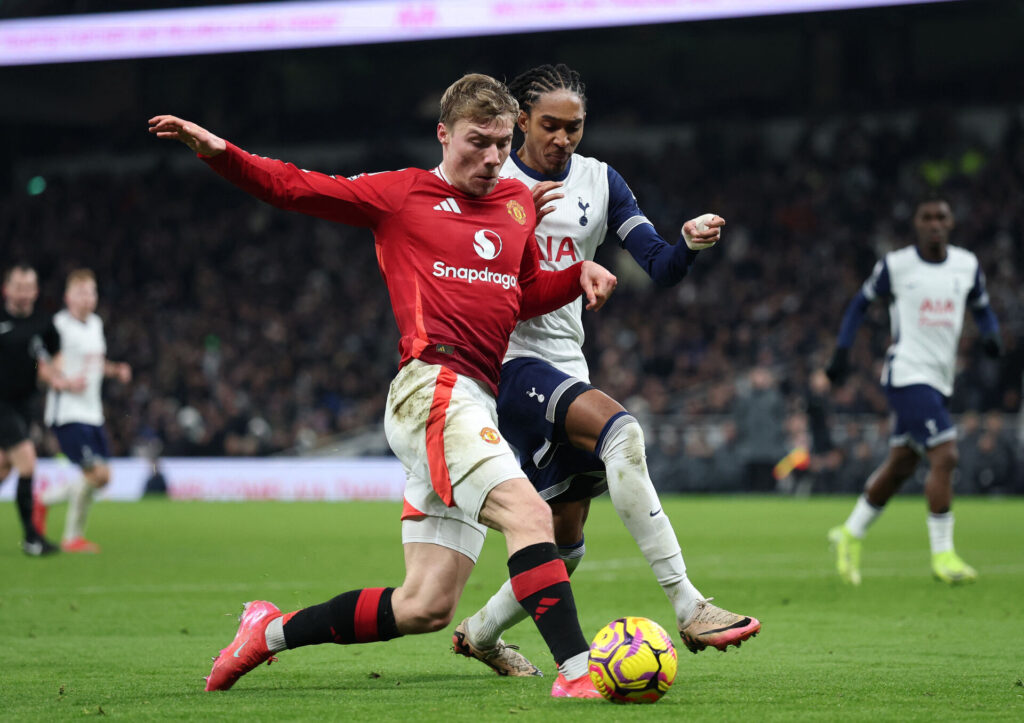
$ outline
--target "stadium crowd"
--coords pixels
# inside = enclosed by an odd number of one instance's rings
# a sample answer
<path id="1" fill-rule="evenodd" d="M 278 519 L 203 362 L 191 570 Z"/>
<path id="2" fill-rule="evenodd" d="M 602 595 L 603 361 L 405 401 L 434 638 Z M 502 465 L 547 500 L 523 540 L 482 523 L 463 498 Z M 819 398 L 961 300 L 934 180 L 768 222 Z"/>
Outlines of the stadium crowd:
<path id="1" fill-rule="evenodd" d="M 672 290 L 658 289 L 610 237 L 597 258 L 621 279 L 614 299 L 600 314 L 585 314 L 593 382 L 636 412 L 648 429 L 652 477 L 665 490 L 730 490 L 775 484 L 769 472 L 793 447 L 810 449 L 810 467 L 782 485 L 833 491 L 856 491 L 886 450 L 886 404 L 876 379 L 889 332 L 885 304 L 874 304 L 853 351 L 854 376 L 841 389 L 830 391 L 815 379 L 833 345 L 844 306 L 884 252 L 911 242 L 909 219 L 915 199 L 930 188 L 942 190 L 952 201 L 958 224 L 952 240 L 976 252 L 985 271 L 1007 351 L 1002 361 L 989 361 L 979 353 L 972 320 L 966 321 L 953 409 L 962 426 L 960 483 L 964 491 L 1024 491 L 1020 440 L 1007 415 L 1020 413 L 1024 349 L 1024 246 L 1024 124 L 1018 111 L 991 112 L 985 133 L 951 113 L 931 111 L 916 116 L 868 117 L 841 123 L 696 127 L 688 135 L 625 126 L 586 137 L 580 151 L 608 160 L 630 184 L 644 211 L 666 238 L 675 242 L 681 221 L 708 210 L 728 219 L 722 244 L 700 256 L 688 279 Z M 397 341 L 370 234 L 274 210 L 226 187 L 199 163 L 186 167 L 161 160 L 51 178 L 44 193 L 0 198 L 0 237 L 5 240 L 4 260 L 25 259 L 36 265 L 43 283 L 42 308 L 58 310 L 66 272 L 85 265 L 96 271 L 111 357 L 131 361 L 136 377 L 130 386 L 107 383 L 107 423 L 115 455 L 158 449 L 166 456 L 263 455 L 311 450 L 327 439 L 378 424 L 397 361 Z M 402 166 L 369 151 L 344 168 L 310 167 L 347 174 Z"/>

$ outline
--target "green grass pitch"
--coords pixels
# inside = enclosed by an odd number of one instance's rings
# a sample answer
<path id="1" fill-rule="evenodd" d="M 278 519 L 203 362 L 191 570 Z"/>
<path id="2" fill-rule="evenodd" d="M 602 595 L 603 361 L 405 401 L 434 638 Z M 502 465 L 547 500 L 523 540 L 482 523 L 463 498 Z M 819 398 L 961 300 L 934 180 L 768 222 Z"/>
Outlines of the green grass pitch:
<path id="1" fill-rule="evenodd" d="M 321 646 L 281 653 L 279 663 L 252 671 L 226 694 L 201 691 L 213 655 L 233 637 L 242 601 L 265 597 L 287 611 L 323 601 L 350 588 L 399 584 L 403 575 L 397 504 L 257 503 L 220 504 L 159 501 L 94 506 L 89 535 L 105 547 L 101 555 L 29 559 L 18 550 L 14 515 L 9 506 L 0 555 L 0 618 L 4 641 L 0 670 L 0 719 L 46 721 L 99 717 L 131 719 L 426 721 L 558 721 L 1024 720 L 1024 499 L 957 499 L 957 549 L 982 575 L 975 586 L 949 588 L 931 580 L 923 499 L 899 497 L 874 527 L 864 546 L 864 583 L 858 590 L 843 587 L 834 574 L 825 536 L 850 510 L 852 498 L 678 497 L 665 499 L 695 584 L 724 607 L 757 616 L 764 626 L 760 636 L 725 654 L 712 650 L 693 656 L 681 648 L 679 674 L 667 696 L 655 706 L 616 706 L 605 702 L 549 699 L 553 665 L 535 629 L 526 622 L 505 636 L 546 671 L 543 679 L 504 679 L 450 651 L 450 628 L 484 602 L 506 575 L 503 538 L 491 535 L 448 632 L 364 646 Z M 674 630 L 672 610 L 606 498 L 595 502 L 587 532 L 587 556 L 572 580 L 586 636 L 617 616 L 645 615 Z M 53 510 L 50 526 L 60 529 L 63 509 Z"/>

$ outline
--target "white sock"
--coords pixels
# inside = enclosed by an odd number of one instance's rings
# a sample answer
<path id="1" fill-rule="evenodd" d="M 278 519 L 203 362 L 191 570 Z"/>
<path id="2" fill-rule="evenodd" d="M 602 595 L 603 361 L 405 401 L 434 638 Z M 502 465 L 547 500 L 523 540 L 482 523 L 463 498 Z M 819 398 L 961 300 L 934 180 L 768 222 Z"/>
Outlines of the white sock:
<path id="1" fill-rule="evenodd" d="M 559 672 L 568 680 L 572 680 L 589 674 L 589 650 L 580 653 L 568 659 L 558 666 Z"/>
<path id="2" fill-rule="evenodd" d="M 496 645 L 504 631 L 529 617 L 527 611 L 520 605 L 513 592 L 510 580 L 506 580 L 501 587 L 480 610 L 467 620 L 467 634 L 471 643 L 477 648 L 488 649 Z"/>
<path id="3" fill-rule="evenodd" d="M 271 620 L 268 624 L 265 630 L 265 639 L 268 650 L 271 654 L 287 649 L 285 638 L 283 631 L 283 615 Z"/>
<path id="4" fill-rule="evenodd" d="M 503 632 L 527 618 L 528 614 L 516 599 L 509 579 L 502 586 L 488 601 L 485 606 L 467 620 L 467 635 L 473 646 L 485 650 L 494 647 L 498 642 Z M 570 576 L 580 563 L 585 552 L 585 545 L 582 540 L 578 545 L 559 547 L 559 555 L 566 565 L 567 572 Z"/>
<path id="5" fill-rule="evenodd" d="M 929 514 L 927 522 L 932 555 L 954 549 L 953 538 L 954 514 L 950 511 L 942 514 Z"/>
<path id="6" fill-rule="evenodd" d="M 868 528 L 877 518 L 882 512 L 884 508 L 871 505 L 867 500 L 865 495 L 863 494 L 858 497 L 853 510 L 845 523 L 846 529 L 856 538 L 860 539 L 864 537 Z"/>
<path id="7" fill-rule="evenodd" d="M 50 485 L 41 492 L 39 498 L 42 503 L 47 506 L 52 506 L 66 502 L 70 499 L 71 492 L 75 485 L 84 481 L 81 477 L 77 481 L 60 484 Z"/>
<path id="8" fill-rule="evenodd" d="M 67 511 L 63 540 L 68 541 L 83 537 L 87 514 L 93 498 L 94 488 L 83 478 L 72 484 Z"/>
<path id="9" fill-rule="evenodd" d="M 692 615 L 697 603 L 704 598 L 687 577 L 685 563 L 671 523 L 664 511 L 647 470 L 643 432 L 638 422 L 630 415 L 622 415 L 615 419 L 605 433 L 597 453 L 605 464 L 609 493 L 618 515 L 635 540 L 673 606 L 679 623 L 684 622 Z"/>

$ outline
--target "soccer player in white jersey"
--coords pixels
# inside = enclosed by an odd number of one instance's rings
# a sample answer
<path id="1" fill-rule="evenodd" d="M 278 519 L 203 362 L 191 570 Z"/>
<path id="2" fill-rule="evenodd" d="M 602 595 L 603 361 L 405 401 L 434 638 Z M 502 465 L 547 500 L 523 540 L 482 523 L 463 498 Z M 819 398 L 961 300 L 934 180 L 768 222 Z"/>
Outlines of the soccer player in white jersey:
<path id="1" fill-rule="evenodd" d="M 85 538 L 85 526 L 89 508 L 96 491 L 106 486 L 110 480 L 109 443 L 103 427 L 104 421 L 101 394 L 103 378 L 113 377 L 125 384 L 131 380 L 132 371 L 129 363 L 107 361 L 103 321 L 95 314 L 98 298 L 95 276 L 89 268 L 71 271 L 67 279 L 65 294 L 66 308 L 55 315 L 52 321 L 61 339 L 61 350 L 57 360 L 65 377 L 80 381 L 80 387 L 77 391 L 48 389 L 44 420 L 57 437 L 61 450 L 82 472 L 82 476 L 69 483 L 47 488 L 40 496 L 44 516 L 47 507 L 66 501 L 68 505 L 61 547 L 65 552 L 98 553 L 99 546 Z"/>
<path id="2" fill-rule="evenodd" d="M 529 479 L 551 506 L 559 550 L 570 572 L 578 566 L 585 550 L 583 528 L 592 498 L 607 489 L 617 511 L 637 543 L 672 604 L 683 643 L 694 653 L 710 646 L 723 650 L 759 632 L 759 621 L 715 607 L 689 581 L 678 541 L 647 472 L 643 433 L 637 421 L 619 403 L 589 384 L 589 371 L 581 348 L 584 336 L 579 300 L 555 311 L 517 324 L 502 369 L 498 403 L 500 429 L 516 450 Z M 516 77 L 509 86 L 521 106 L 517 123 L 525 142 L 506 162 L 502 172 L 532 187 L 540 205 L 549 200 L 535 234 L 545 268 L 558 269 L 593 256 L 609 230 L 658 284 L 666 287 L 681 281 L 700 250 L 717 243 L 724 220 L 716 216 L 701 230 L 695 218 L 684 225 L 681 239 L 673 246 L 665 242 L 640 210 L 632 193 L 617 171 L 601 161 L 573 153 L 583 134 L 586 111 L 585 89 L 577 72 L 562 64 L 536 67 Z M 459 623 L 453 636 L 453 651 L 482 661 L 501 675 L 523 676 L 540 674 L 523 655 L 501 641 L 501 633 L 524 618 L 508 581 L 479 612 Z M 560 182 L 557 194 L 545 182 Z"/>
<path id="3" fill-rule="evenodd" d="M 934 196 L 918 203 L 913 220 L 917 243 L 886 254 L 848 306 L 841 325 L 837 345 L 826 371 L 833 383 L 842 383 L 849 371 L 849 351 L 869 302 L 881 298 L 889 303 L 892 343 L 887 351 L 881 379 L 892 411 L 889 455 L 868 480 L 847 521 L 828 533 L 837 555 L 837 570 L 844 581 L 856 585 L 861 583 L 860 561 L 861 541 L 890 498 L 913 473 L 923 456 L 930 464 L 924 490 L 930 513 L 927 520 L 932 556 L 932 568 L 935 578 L 951 584 L 975 581 L 978 573 L 958 556 L 953 545 L 952 475 L 958 460 L 955 429 L 946 405 L 952 392 L 957 349 L 966 308 L 970 307 L 982 336 L 983 349 L 989 356 L 998 357 L 1003 349 L 997 320 L 990 306 L 983 273 L 974 253 L 948 243 L 955 221 L 948 201 Z"/>

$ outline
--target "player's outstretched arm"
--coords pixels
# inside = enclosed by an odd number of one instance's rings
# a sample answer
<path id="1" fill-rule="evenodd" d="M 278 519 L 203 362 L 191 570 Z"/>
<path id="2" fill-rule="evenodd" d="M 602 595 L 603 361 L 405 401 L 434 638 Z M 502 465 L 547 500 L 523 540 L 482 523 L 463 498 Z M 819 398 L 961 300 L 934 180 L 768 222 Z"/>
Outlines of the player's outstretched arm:
<path id="1" fill-rule="evenodd" d="M 293 164 L 249 153 L 193 123 L 174 116 L 161 115 L 150 118 L 150 133 L 164 139 L 177 140 L 196 152 L 217 173 L 244 191 L 276 207 L 355 226 L 372 226 L 384 214 L 393 212 L 404 198 L 406 190 L 415 178 L 414 174 L 398 172 L 346 178 L 301 169 Z"/>
<path id="2" fill-rule="evenodd" d="M 172 115 L 159 115 L 149 119 L 149 132 L 160 138 L 177 140 L 187 146 L 193 151 L 202 155 L 212 157 L 222 153 L 226 148 L 226 142 L 216 135 L 196 124 Z"/>
<path id="3" fill-rule="evenodd" d="M 602 266 L 592 261 L 587 260 L 582 262 L 582 266 L 580 274 L 580 284 L 587 299 L 586 309 L 596 311 L 604 305 L 613 292 L 617 284 L 617 278 L 610 272 Z"/>
<path id="4" fill-rule="evenodd" d="M 608 204 L 608 226 L 619 237 L 621 244 L 658 286 L 670 287 L 680 282 L 694 263 L 700 250 L 709 248 L 719 241 L 725 220 L 715 214 L 704 214 L 688 221 L 682 227 L 679 241 L 671 245 L 664 240 L 640 209 L 636 199 L 621 175 L 609 166 L 607 170 L 609 195 Z"/>

